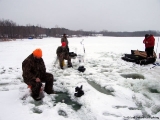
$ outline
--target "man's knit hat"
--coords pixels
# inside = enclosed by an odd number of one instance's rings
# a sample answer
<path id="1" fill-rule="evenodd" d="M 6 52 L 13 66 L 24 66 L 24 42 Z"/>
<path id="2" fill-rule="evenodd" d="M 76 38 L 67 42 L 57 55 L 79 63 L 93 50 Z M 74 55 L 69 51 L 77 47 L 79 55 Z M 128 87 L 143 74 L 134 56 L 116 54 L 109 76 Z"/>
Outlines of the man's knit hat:
<path id="1" fill-rule="evenodd" d="M 147 38 L 149 35 L 150 34 L 145 34 L 145 38 Z"/>
<path id="2" fill-rule="evenodd" d="M 42 56 L 42 50 L 39 48 L 38 48 L 33 51 L 33 55 L 38 58 L 41 58 Z"/>

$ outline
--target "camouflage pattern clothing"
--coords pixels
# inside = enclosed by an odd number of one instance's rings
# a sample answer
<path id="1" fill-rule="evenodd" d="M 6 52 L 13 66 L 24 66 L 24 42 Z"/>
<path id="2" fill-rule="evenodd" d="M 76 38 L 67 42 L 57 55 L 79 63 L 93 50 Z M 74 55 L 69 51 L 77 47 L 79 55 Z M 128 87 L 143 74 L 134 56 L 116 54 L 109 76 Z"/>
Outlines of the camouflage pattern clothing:
<path id="1" fill-rule="evenodd" d="M 56 53 L 59 60 L 60 66 L 62 70 L 63 68 L 63 63 L 64 59 L 67 60 L 68 64 L 68 67 L 72 67 L 71 58 L 69 55 L 69 53 L 67 49 L 67 47 L 65 47 L 59 46 L 57 49 Z"/>
<path id="2" fill-rule="evenodd" d="M 44 91 L 48 94 L 50 94 L 54 92 L 52 86 L 53 88 L 53 79 L 54 79 L 52 74 L 48 73 L 46 73 L 46 68 L 44 62 L 42 58 L 37 59 L 32 53 L 31 55 L 30 55 L 22 62 L 22 66 L 23 74 L 22 74 L 24 81 L 26 84 L 31 86 L 32 93 L 33 97 L 38 97 L 39 95 L 39 94 L 42 84 L 41 82 L 45 82 L 45 87 Z M 40 82 L 36 82 L 36 78 L 38 78 L 42 81 Z"/>

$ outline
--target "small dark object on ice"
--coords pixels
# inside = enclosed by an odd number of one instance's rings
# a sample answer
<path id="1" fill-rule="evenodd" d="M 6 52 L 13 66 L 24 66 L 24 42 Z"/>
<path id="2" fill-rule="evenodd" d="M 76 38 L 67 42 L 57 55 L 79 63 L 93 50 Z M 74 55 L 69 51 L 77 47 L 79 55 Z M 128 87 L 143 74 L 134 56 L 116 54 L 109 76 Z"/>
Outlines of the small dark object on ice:
<path id="1" fill-rule="evenodd" d="M 78 70 L 79 72 L 83 72 L 87 69 L 83 67 L 85 66 L 79 66 Z"/>
<path id="2" fill-rule="evenodd" d="M 84 95 L 84 91 L 82 89 L 82 84 L 81 87 L 76 87 L 75 90 L 76 93 L 74 95 L 77 97 L 82 97 L 80 96 Z"/>

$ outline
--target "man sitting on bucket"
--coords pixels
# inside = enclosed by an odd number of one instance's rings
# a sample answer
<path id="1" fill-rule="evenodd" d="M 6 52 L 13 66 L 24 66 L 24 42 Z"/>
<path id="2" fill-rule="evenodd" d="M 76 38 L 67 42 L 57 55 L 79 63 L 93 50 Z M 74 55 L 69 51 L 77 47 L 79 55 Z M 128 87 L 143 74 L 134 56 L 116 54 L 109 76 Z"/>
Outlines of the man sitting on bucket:
<path id="1" fill-rule="evenodd" d="M 69 55 L 69 52 L 66 46 L 66 42 L 62 42 L 62 46 L 59 46 L 57 49 L 56 53 L 59 60 L 60 68 L 63 69 L 63 64 L 64 60 L 67 60 L 68 62 L 68 67 L 72 67 L 71 58 Z"/>
<path id="2" fill-rule="evenodd" d="M 42 86 L 42 83 L 40 82 L 45 82 L 45 86 L 44 91 L 48 94 L 54 94 L 53 85 L 53 79 L 54 79 L 52 74 L 46 72 L 46 68 L 44 62 L 42 58 L 42 50 L 40 49 L 35 49 L 32 54 L 29 55 L 22 63 L 23 77 L 24 81 L 27 85 L 31 87 L 32 95 L 31 95 L 35 100 L 39 100 L 42 98 L 38 95 L 40 95 L 40 91 Z"/>

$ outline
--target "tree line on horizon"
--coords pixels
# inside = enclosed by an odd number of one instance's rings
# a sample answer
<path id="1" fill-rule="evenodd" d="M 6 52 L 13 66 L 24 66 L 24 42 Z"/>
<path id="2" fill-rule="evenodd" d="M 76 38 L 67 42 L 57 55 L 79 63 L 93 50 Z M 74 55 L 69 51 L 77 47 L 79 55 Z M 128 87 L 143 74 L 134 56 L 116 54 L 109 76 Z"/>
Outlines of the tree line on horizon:
<path id="1" fill-rule="evenodd" d="M 160 36 L 160 32 L 159 31 L 147 30 L 149 31 L 144 31 L 126 32 L 115 32 L 104 30 L 99 32 L 93 31 L 74 30 L 70 30 L 65 28 L 57 28 L 59 27 L 53 28 L 44 28 L 39 25 L 36 26 L 32 25 L 21 26 L 16 24 L 16 23 L 11 20 L 0 20 L 0 39 L 20 39 L 32 37 L 35 38 L 52 37 L 61 37 L 64 33 L 68 35 L 68 37 L 72 37 L 75 36 L 79 37 L 86 36 L 95 36 L 99 35 L 104 36 L 124 37 L 141 37 L 145 35 L 146 34 L 152 34 L 155 36 Z"/>

